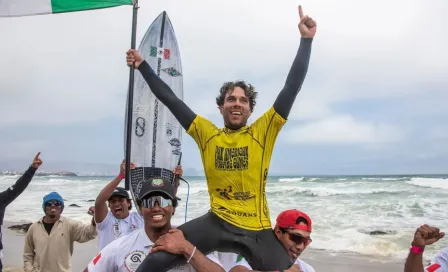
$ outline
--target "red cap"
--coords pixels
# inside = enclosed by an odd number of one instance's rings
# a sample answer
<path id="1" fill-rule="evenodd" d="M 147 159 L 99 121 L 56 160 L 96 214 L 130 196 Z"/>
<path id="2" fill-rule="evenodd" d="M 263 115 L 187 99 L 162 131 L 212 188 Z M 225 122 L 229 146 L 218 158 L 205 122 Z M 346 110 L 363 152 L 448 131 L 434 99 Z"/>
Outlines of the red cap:
<path id="1" fill-rule="evenodd" d="M 280 213 L 277 218 L 276 222 L 276 226 L 287 229 L 295 229 L 304 230 L 310 232 L 311 232 L 312 228 L 312 222 L 310 218 L 307 214 L 302 212 L 295 209 L 291 209 L 293 210 L 287 210 Z M 300 218 L 306 219 L 305 220 L 309 223 L 306 225 L 300 224 Z"/>

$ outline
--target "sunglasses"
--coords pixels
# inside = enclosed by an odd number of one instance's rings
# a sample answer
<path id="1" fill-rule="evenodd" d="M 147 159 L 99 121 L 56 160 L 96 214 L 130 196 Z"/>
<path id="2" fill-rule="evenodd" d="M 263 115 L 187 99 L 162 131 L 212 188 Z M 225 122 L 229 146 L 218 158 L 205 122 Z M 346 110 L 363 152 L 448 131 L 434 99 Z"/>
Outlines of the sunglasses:
<path id="1" fill-rule="evenodd" d="M 47 202 L 46 203 L 46 207 L 49 207 L 53 205 L 56 206 L 60 206 L 63 204 L 59 201 L 49 201 Z"/>
<path id="2" fill-rule="evenodd" d="M 306 247 L 307 246 L 312 242 L 312 239 L 309 237 L 305 237 L 297 233 L 293 233 L 289 232 L 285 229 L 282 229 L 283 234 L 284 233 L 286 233 L 289 235 L 289 239 L 296 244 L 298 244 L 299 245 L 303 243 Z"/>
<path id="3" fill-rule="evenodd" d="M 160 208 L 165 208 L 172 205 L 172 201 L 171 199 L 167 199 L 161 196 L 154 196 L 152 197 L 143 199 L 142 202 L 142 206 L 145 208 L 154 208 L 157 202 Z"/>

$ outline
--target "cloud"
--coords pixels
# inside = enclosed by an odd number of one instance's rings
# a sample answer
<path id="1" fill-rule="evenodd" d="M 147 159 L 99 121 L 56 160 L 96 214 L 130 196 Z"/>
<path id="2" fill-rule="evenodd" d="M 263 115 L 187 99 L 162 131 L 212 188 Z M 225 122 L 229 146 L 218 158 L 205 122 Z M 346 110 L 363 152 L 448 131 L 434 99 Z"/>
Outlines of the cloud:
<path id="1" fill-rule="evenodd" d="M 127 88 L 128 70 L 124 63 L 124 53 L 129 46 L 131 15 L 130 6 L 103 10 L 56 15 L 1 19 L 3 36 L 8 42 L 0 45 L 1 52 L 20 52 L 20 54 L 5 53 L 0 66 L 1 73 L 0 90 L 9 94 L 2 100 L 0 113 L 5 114 L 18 108 L 40 113 L 40 117 L 31 121 L 46 123 L 63 123 L 90 122 L 111 116 L 122 116 Z M 436 1 L 429 6 L 424 6 L 422 1 L 387 3 L 388 9 L 382 9 L 386 1 L 361 3 L 349 1 L 303 2 L 304 10 L 318 20 L 318 32 L 314 45 L 309 73 L 300 98 L 305 107 L 296 107 L 291 118 L 313 118 L 314 114 L 321 116 L 333 103 L 368 96 L 388 96 L 407 93 L 406 87 L 418 82 L 440 78 L 444 75 L 442 71 L 447 68 L 446 35 L 434 35 L 442 32 L 444 16 L 437 16 L 446 4 L 442 1 Z M 167 10 L 175 28 L 182 54 L 185 78 L 185 96 L 190 100 L 198 98 L 201 92 L 193 87 L 200 81 L 214 90 L 225 80 L 255 76 L 255 84 L 272 77 L 276 84 L 276 93 L 281 88 L 297 48 L 299 39 L 296 7 L 299 2 L 245 1 L 228 1 L 219 5 L 213 2 L 196 0 L 191 2 L 165 1 L 140 2 L 138 36 L 140 40 L 153 19 L 163 10 Z M 2 119 L 2 123 L 30 122 L 30 115 L 21 110 L 7 119 Z M 377 20 L 377 14 L 394 19 L 400 10 L 400 20 Z M 372 86 L 377 89 L 373 92 L 352 87 L 356 85 Z M 421 21 L 435 21 L 439 23 L 431 24 L 431 32 Z M 206 113 L 214 112 L 215 103 L 209 103 Z M 218 13 L 227 15 L 220 19 Z M 313 108 L 303 113 L 303 108 Z"/>
<path id="2" fill-rule="evenodd" d="M 434 0 L 429 4 L 423 0 L 373 1 L 276 1 L 264 0 L 192 1 L 156 0 L 148 2 L 141 0 L 138 18 L 137 45 L 151 23 L 165 9 L 173 24 L 181 51 L 184 79 L 184 100 L 196 112 L 222 125 L 222 120 L 216 107 L 215 98 L 222 83 L 229 80 L 244 79 L 257 87 L 260 99 L 249 121 L 253 121 L 271 106 L 282 87 L 299 44 L 297 5 L 302 4 L 305 12 L 317 20 L 318 30 L 313 46 L 308 73 L 277 147 L 300 148 L 312 143 L 313 149 L 330 145 L 336 147 L 388 148 L 388 154 L 405 154 L 412 157 L 415 152 L 437 153 L 434 146 L 439 145 L 424 138 L 415 140 L 415 134 L 426 134 L 443 124 L 448 114 L 444 103 L 448 98 L 448 37 L 444 28 L 448 23 L 448 19 L 443 12 L 448 9 L 448 1 Z M 129 70 L 125 63 L 125 52 L 130 46 L 132 8 L 128 7 L 55 15 L 0 19 L 0 31 L 5 42 L 0 44 L 0 125 L 4 132 L 12 131 L 7 144 L 17 148 L 16 156 L 28 152 L 19 148 L 39 146 L 55 149 L 54 156 L 62 158 L 73 156 L 82 161 L 88 150 L 95 150 L 97 160 L 121 161 L 122 135 Z M 187 140 L 185 161 L 200 161 L 195 145 Z M 111 152 L 100 139 L 107 136 L 101 129 L 116 135 L 109 143 L 119 145 L 120 152 Z M 23 134 L 19 128 L 30 124 L 43 135 L 37 143 L 35 133 Z M 367 154 L 354 152 L 347 159 L 351 164 Z M 65 142 L 69 138 L 71 147 L 83 146 L 82 153 L 80 148 L 67 149 L 58 153 Z M 371 158 L 380 159 L 384 154 L 374 153 Z M 85 136 L 94 127 L 102 128 Z M 445 132 L 431 132 L 438 137 Z M 43 133 L 52 130 L 60 133 Z M 8 136 L 0 135 L 0 141 Z"/>
<path id="3" fill-rule="evenodd" d="M 393 126 L 386 124 L 376 124 L 372 122 L 361 122 L 349 115 L 341 115 L 337 116 L 325 118 L 315 121 L 290 129 L 286 133 L 288 142 L 302 144 L 378 144 L 395 142 L 401 140 L 403 136 L 399 130 Z"/>

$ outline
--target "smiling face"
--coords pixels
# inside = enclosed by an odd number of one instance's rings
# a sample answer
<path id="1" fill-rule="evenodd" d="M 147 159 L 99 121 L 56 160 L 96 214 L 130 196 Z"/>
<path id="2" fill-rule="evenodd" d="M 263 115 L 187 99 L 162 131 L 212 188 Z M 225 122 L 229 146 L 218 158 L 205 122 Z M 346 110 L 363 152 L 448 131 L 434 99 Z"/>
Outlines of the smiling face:
<path id="1" fill-rule="evenodd" d="M 129 208 L 131 204 L 129 200 L 124 197 L 120 196 L 112 196 L 109 200 L 109 207 L 112 213 L 115 218 L 120 219 L 126 218 L 129 214 Z"/>
<path id="2" fill-rule="evenodd" d="M 45 215 L 53 219 L 58 218 L 60 217 L 62 210 L 62 204 L 60 201 L 54 200 L 50 200 L 45 203 Z"/>
<path id="3" fill-rule="evenodd" d="M 225 126 L 230 129 L 237 130 L 246 125 L 248 119 L 253 111 L 256 104 L 257 93 L 253 86 L 243 81 L 237 81 L 233 82 L 225 82 L 220 89 L 219 94 L 216 98 L 216 102 L 220 111 L 223 116 Z"/>
<path id="4" fill-rule="evenodd" d="M 149 227 L 155 231 L 159 231 L 167 228 L 171 228 L 171 223 L 170 225 L 171 218 L 174 213 L 175 209 L 173 201 L 163 194 L 160 193 L 156 194 L 152 194 L 142 200 L 140 205 L 141 209 L 141 213 L 145 221 L 145 225 Z"/>
<path id="5" fill-rule="evenodd" d="M 287 251 L 289 256 L 294 259 L 297 259 L 309 244 L 311 241 L 310 232 L 304 230 L 296 229 L 284 229 L 277 227 L 275 229 L 275 233 L 277 237 Z M 301 221 L 300 225 L 307 225 Z"/>
<path id="6" fill-rule="evenodd" d="M 246 125 L 248 119 L 252 112 L 250 106 L 249 99 L 241 87 L 236 87 L 232 90 L 229 90 L 226 94 L 224 98 L 224 102 L 220 109 L 221 114 L 223 115 L 225 126 L 231 129 L 235 129 L 236 130 Z"/>

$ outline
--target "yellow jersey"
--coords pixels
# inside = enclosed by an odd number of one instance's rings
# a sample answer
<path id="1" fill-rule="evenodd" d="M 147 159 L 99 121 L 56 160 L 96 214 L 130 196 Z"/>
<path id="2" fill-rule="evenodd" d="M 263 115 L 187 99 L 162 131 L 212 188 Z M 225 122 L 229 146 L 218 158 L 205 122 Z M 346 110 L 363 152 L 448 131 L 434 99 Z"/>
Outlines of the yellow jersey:
<path id="1" fill-rule="evenodd" d="M 271 221 L 265 193 L 266 182 L 272 153 L 278 133 L 286 122 L 272 107 L 255 121 L 252 125 L 243 127 L 238 130 L 220 129 L 207 119 L 197 115 L 187 132 L 195 141 L 200 149 L 202 161 L 206 177 L 212 212 L 229 223 L 244 229 L 253 230 L 271 229 Z"/>

